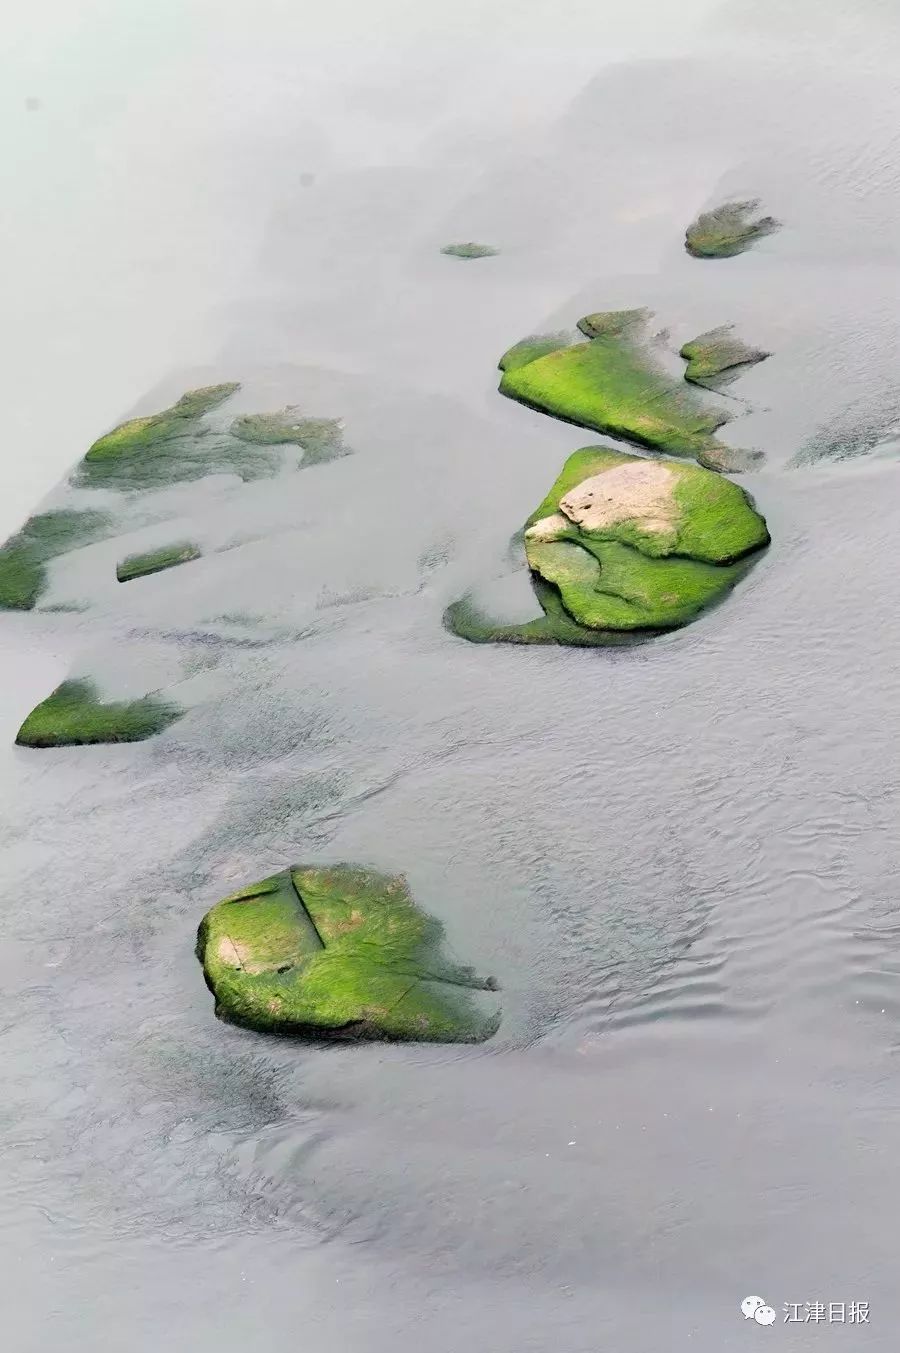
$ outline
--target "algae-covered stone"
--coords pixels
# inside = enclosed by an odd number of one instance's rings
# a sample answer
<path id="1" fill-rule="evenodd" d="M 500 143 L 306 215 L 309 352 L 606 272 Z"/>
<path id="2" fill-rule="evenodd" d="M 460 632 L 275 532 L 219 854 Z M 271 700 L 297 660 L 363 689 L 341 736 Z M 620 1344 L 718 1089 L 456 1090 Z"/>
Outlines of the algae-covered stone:
<path id="1" fill-rule="evenodd" d="M 47 580 L 46 563 L 57 556 L 103 537 L 112 529 L 111 520 L 105 513 L 83 510 L 55 510 L 33 516 L 0 550 L 0 609 L 32 609 L 45 589 Z"/>
<path id="2" fill-rule="evenodd" d="M 592 339 L 607 336 L 638 336 L 651 316 L 651 312 L 642 308 L 627 310 L 599 312 L 582 317 L 577 323 L 577 327 L 587 338 Z"/>
<path id="3" fill-rule="evenodd" d="M 685 373 L 685 380 L 710 389 L 718 389 L 734 381 L 746 367 L 759 363 L 771 355 L 766 351 L 748 345 L 734 335 L 732 326 L 724 326 L 706 332 L 684 344 L 680 350 L 680 355 L 688 363 Z"/>
<path id="4" fill-rule="evenodd" d="M 587 341 L 558 347 L 555 351 L 537 351 L 528 361 L 522 343 L 510 350 L 518 358 L 512 364 L 505 355 L 500 392 L 542 412 L 651 449 L 695 458 L 713 468 L 734 467 L 760 459 L 757 453 L 735 453 L 713 435 L 731 417 L 725 409 L 708 407 L 680 381 L 670 378 L 656 363 L 639 340 L 648 311 L 618 311 L 593 314 L 579 321 L 579 329 L 594 336 Z"/>
<path id="5" fill-rule="evenodd" d="M 587 447 L 570 456 L 552 489 L 525 525 L 525 551 L 545 617 L 519 625 L 506 625 L 478 613 L 466 598 L 447 610 L 446 621 L 453 631 L 475 641 L 595 645 L 619 642 L 631 634 L 654 634 L 682 626 L 729 591 L 770 537 L 764 521 L 740 486 L 705 469 L 678 461 L 646 459 L 601 447 Z"/>
<path id="6" fill-rule="evenodd" d="M 758 200 L 728 202 L 708 212 L 701 213 L 693 224 L 686 230 L 685 247 L 688 253 L 697 258 L 725 258 L 735 256 L 750 247 L 755 241 L 776 231 L 781 225 L 774 217 L 757 215 L 760 204 Z"/>
<path id="7" fill-rule="evenodd" d="M 177 706 L 150 696 L 131 701 L 102 703 L 92 682 L 85 680 L 69 680 L 59 686 L 29 714 L 16 735 L 16 743 L 23 746 L 39 748 L 140 741 L 159 733 L 181 716 L 182 712 Z"/>
<path id="8" fill-rule="evenodd" d="M 571 345 L 574 340 L 571 335 L 563 332 L 541 335 L 531 335 L 519 341 L 506 351 L 499 360 L 498 367 L 502 372 L 513 371 L 528 364 L 538 358 L 560 350 Z"/>
<path id="9" fill-rule="evenodd" d="M 254 477 L 254 467 L 246 462 L 246 452 L 230 439 L 215 432 L 202 420 L 241 388 L 235 383 L 223 383 L 186 392 L 173 406 L 156 414 L 129 420 L 93 443 L 76 471 L 76 482 L 89 486 L 131 489 L 151 488 L 198 478 L 210 473 L 232 470 L 246 477 Z"/>
<path id="10" fill-rule="evenodd" d="M 491 1036 L 500 1021 L 495 999 L 478 994 L 497 990 L 493 979 L 479 979 L 471 969 L 451 963 L 442 953 L 442 926 L 415 905 L 404 880 L 345 864 L 330 867 L 296 866 L 224 899 L 209 911 L 199 927 L 197 952 L 220 1017 L 259 1030 L 296 1035 L 322 1035 L 430 1041 L 478 1041 Z"/>
<path id="11" fill-rule="evenodd" d="M 296 445 L 304 451 L 303 464 L 320 463 L 349 454 L 343 443 L 343 431 L 341 420 L 307 417 L 295 406 L 289 406 L 275 413 L 249 414 L 240 416 L 233 421 L 229 430 L 231 435 L 246 443 L 265 446 Z"/>
<path id="12" fill-rule="evenodd" d="M 179 543 L 160 548 L 153 551 L 129 555 L 117 564 L 116 574 L 118 582 L 125 582 L 172 568 L 200 558 L 201 554 L 199 547 L 191 543 Z"/>
<path id="13" fill-rule="evenodd" d="M 474 259 L 498 255 L 499 251 L 491 246 L 481 244 L 474 242 L 464 242 L 445 245 L 441 250 L 442 254 L 464 259 Z"/>

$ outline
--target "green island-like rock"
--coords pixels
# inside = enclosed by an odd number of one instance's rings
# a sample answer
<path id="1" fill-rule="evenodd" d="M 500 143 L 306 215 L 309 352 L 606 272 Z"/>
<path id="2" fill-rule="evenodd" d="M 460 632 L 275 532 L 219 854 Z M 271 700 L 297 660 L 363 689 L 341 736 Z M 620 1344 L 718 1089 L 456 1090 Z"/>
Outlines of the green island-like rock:
<path id="1" fill-rule="evenodd" d="M 697 258 L 710 259 L 732 257 L 743 252 L 757 240 L 778 230 L 781 224 L 773 217 L 757 215 L 760 204 L 758 200 L 729 202 L 699 215 L 686 231 L 685 246 L 688 253 Z"/>
<path id="2" fill-rule="evenodd" d="M 329 867 L 297 866 L 265 879 L 221 901 L 208 912 L 199 926 L 197 950 L 219 1017 L 254 1029 L 281 1034 L 431 1041 L 480 1041 L 490 1036 L 500 1024 L 496 1001 L 477 994 L 496 990 L 494 979 L 479 979 L 471 969 L 451 963 L 442 954 L 442 926 L 414 904 L 404 879 L 343 864 Z"/>
<path id="3" fill-rule="evenodd" d="M 178 707 L 150 696 L 131 701 L 103 703 L 91 681 L 80 679 L 65 681 L 30 713 L 20 728 L 15 740 L 18 745 L 39 748 L 140 741 L 161 732 L 181 716 L 182 712 Z"/>
<path id="4" fill-rule="evenodd" d="M 727 410 L 705 406 L 697 395 L 662 370 L 643 347 L 641 337 L 647 311 L 616 311 L 585 316 L 577 326 L 588 336 L 585 342 L 566 343 L 548 351 L 532 339 L 518 343 L 500 358 L 500 393 L 555 417 L 652 449 L 695 458 L 710 469 L 744 470 L 761 460 L 759 453 L 736 450 L 719 441 L 714 434 L 731 417 Z"/>
<path id="5" fill-rule="evenodd" d="M 110 519 L 105 513 L 85 510 L 55 510 L 33 516 L 0 549 L 0 609 L 32 610 L 47 585 L 46 563 L 57 556 L 108 535 L 112 528 Z"/>
<path id="6" fill-rule="evenodd" d="M 497 255 L 499 251 L 493 247 L 473 242 L 452 243 L 441 248 L 442 254 L 463 259 L 474 259 L 493 256 Z"/>
<path id="7" fill-rule="evenodd" d="M 644 458 L 600 446 L 583 448 L 569 457 L 549 494 L 527 521 L 524 536 L 525 554 L 544 616 L 513 626 L 483 615 L 468 597 L 449 607 L 444 620 L 452 631 L 475 642 L 558 643 L 586 646 L 607 645 L 653 635 L 685 625 L 731 590 L 769 538 L 767 527 L 741 486 L 705 469 L 682 462 Z"/>
<path id="8" fill-rule="evenodd" d="M 734 381 L 746 367 L 759 363 L 772 354 L 749 345 L 733 335 L 732 326 L 724 326 L 706 332 L 685 343 L 680 350 L 680 356 L 686 360 L 685 380 L 710 389 L 718 389 Z"/>
<path id="9" fill-rule="evenodd" d="M 314 418 L 303 416 L 296 406 L 289 406 L 279 412 L 241 415 L 232 422 L 229 431 L 232 436 L 248 444 L 265 446 L 296 445 L 304 451 L 303 466 L 324 462 L 349 454 L 343 443 L 341 422 L 337 419 Z"/>
<path id="10" fill-rule="evenodd" d="M 201 549 L 192 543 L 179 543 L 160 548 L 151 552 L 132 554 L 120 561 L 116 569 L 117 580 L 121 583 L 169 569 L 201 557 Z"/>

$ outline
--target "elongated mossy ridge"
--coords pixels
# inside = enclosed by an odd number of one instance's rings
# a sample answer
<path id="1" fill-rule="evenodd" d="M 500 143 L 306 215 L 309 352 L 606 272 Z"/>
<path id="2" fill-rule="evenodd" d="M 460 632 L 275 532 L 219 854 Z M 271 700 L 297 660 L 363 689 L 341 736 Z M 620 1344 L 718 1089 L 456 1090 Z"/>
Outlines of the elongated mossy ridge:
<path id="1" fill-rule="evenodd" d="M 766 351 L 751 346 L 734 336 L 732 326 L 723 326 L 704 333 L 684 344 L 680 350 L 680 355 L 688 364 L 685 373 L 685 380 L 709 389 L 718 389 L 734 381 L 746 367 L 759 363 L 771 355 Z"/>
<path id="2" fill-rule="evenodd" d="M 303 464 L 320 463 L 350 454 L 343 444 L 343 432 L 341 420 L 307 417 L 295 406 L 287 406 L 281 412 L 241 415 L 232 422 L 229 430 L 231 435 L 246 443 L 265 446 L 296 445 L 304 451 Z"/>
<path id="3" fill-rule="evenodd" d="M 682 626 L 726 594 L 769 540 L 766 524 L 740 486 L 705 469 L 682 462 L 645 458 L 597 446 L 584 448 L 570 456 L 546 498 L 527 520 L 524 538 L 525 554 L 545 617 L 512 626 L 483 615 L 465 598 L 448 608 L 444 621 L 454 632 L 475 642 L 556 643 L 596 646 L 647 637 Z"/>
<path id="4" fill-rule="evenodd" d="M 202 553 L 196 545 L 185 542 L 171 545 L 153 551 L 129 555 L 117 565 L 116 574 L 118 582 L 125 582 L 172 568 L 200 558 Z"/>
<path id="5" fill-rule="evenodd" d="M 415 906 L 403 877 L 391 877 L 345 863 L 327 867 L 296 865 L 222 900 L 205 915 L 198 931 L 197 952 L 220 1017 L 257 1030 L 289 1035 L 460 1042 L 480 1041 L 491 1036 L 500 1023 L 496 1000 L 477 994 L 496 990 L 496 983 L 450 961 L 442 954 L 442 926 Z"/>
<path id="6" fill-rule="evenodd" d="M 473 242 L 463 242 L 446 245 L 440 250 L 442 254 L 464 259 L 474 259 L 498 255 L 499 251 L 494 247 Z"/>
<path id="7" fill-rule="evenodd" d="M 29 714 L 16 736 L 17 745 L 39 748 L 140 741 L 159 733 L 180 717 L 183 711 L 174 705 L 151 696 L 132 701 L 104 703 L 100 701 L 95 686 L 89 680 L 69 680 L 59 686 Z"/>
<path id="8" fill-rule="evenodd" d="M 693 257 L 709 259 L 732 257 L 746 250 L 757 240 L 778 230 L 781 224 L 773 217 L 757 215 L 760 204 L 758 200 L 728 202 L 708 212 L 701 213 L 686 231 L 685 248 Z"/>
<path id="9" fill-rule="evenodd" d="M 617 311 L 588 315 L 578 322 L 582 331 L 596 336 L 549 351 L 539 348 L 534 339 L 515 345 L 501 360 L 500 392 L 535 409 L 644 447 L 693 458 L 713 469 L 744 469 L 760 459 L 758 453 L 736 451 L 718 440 L 714 434 L 731 416 L 726 409 L 705 407 L 698 396 L 660 369 L 640 343 L 640 333 L 648 311 Z"/>
<path id="10" fill-rule="evenodd" d="M 20 530 L 0 548 L 0 609 L 32 609 L 44 591 L 47 582 L 46 563 L 57 556 L 109 534 L 112 528 L 111 520 L 105 512 L 68 510 L 51 511 L 31 517 Z"/>

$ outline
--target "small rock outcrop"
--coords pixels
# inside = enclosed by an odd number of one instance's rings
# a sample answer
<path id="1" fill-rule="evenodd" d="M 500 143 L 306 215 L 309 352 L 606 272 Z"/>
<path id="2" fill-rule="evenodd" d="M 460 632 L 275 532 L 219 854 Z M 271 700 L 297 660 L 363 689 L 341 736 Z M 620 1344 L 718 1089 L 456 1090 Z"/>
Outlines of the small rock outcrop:
<path id="1" fill-rule="evenodd" d="M 330 867 L 294 866 L 222 900 L 207 913 L 199 927 L 197 952 L 220 1017 L 258 1030 L 297 1036 L 460 1042 L 480 1041 L 492 1035 L 500 1021 L 496 1000 L 483 994 L 497 990 L 493 979 L 479 979 L 471 969 L 453 964 L 442 953 L 442 926 L 415 906 L 403 877 L 392 877 L 343 863 Z"/>

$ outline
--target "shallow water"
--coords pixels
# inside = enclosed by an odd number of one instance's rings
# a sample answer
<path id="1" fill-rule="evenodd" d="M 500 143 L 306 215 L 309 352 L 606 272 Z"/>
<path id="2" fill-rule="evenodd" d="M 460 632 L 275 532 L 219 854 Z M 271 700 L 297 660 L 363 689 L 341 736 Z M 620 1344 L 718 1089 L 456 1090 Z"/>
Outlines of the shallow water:
<path id="1" fill-rule="evenodd" d="M 550 46 L 548 5 L 525 6 L 514 46 L 500 10 L 460 6 L 440 21 L 399 3 L 358 18 L 356 45 L 338 40 L 349 5 L 314 20 L 270 0 L 261 6 L 161 8 L 161 36 L 104 27 L 104 4 L 55 37 L 53 71 L 93 60 L 100 72 L 92 102 L 63 75 L 22 118 L 48 139 L 11 217 L 18 234 L 40 219 L 12 294 L 29 341 L 9 342 L 13 421 L 29 457 L 4 459 L 10 530 L 104 427 L 210 380 L 241 379 L 236 408 L 253 411 L 295 401 L 309 415 L 343 418 L 350 457 L 249 485 L 226 475 L 143 498 L 128 532 L 56 563 L 46 604 L 89 609 L 3 617 L 0 1023 L 5 1075 L 0 1233 L 10 1349 L 191 1349 L 436 1350 L 734 1350 L 766 1338 L 805 1351 L 835 1339 L 893 1350 L 900 1311 L 893 1271 L 900 1003 L 898 613 L 888 564 L 900 521 L 892 454 L 791 466 L 822 427 L 892 424 L 900 333 L 898 20 L 891 5 L 725 5 L 580 7 Z M 774 545 L 726 603 L 686 630 L 637 649 L 590 652 L 467 645 L 440 627 L 447 602 L 508 572 L 508 540 L 586 434 L 497 397 L 495 359 L 521 335 L 567 327 L 588 310 L 644 305 L 655 310 L 662 352 L 721 322 L 775 354 L 730 388 L 752 407 L 724 435 L 769 457 L 745 482 L 768 519 Z M 484 1047 L 310 1047 L 272 1041 L 217 1023 L 192 950 L 198 919 L 225 892 L 293 861 L 333 858 L 402 871 L 463 959 L 501 979 L 504 1024 Z M 11 744 L 23 715 L 67 673 L 96 675 L 112 695 L 162 688 L 189 708 L 167 733 L 142 745 L 32 753 Z M 739 259 L 700 264 L 682 251 L 683 229 L 701 207 L 751 193 L 786 224 Z M 89 163 L 107 196 L 73 203 L 70 237 L 33 298 L 41 245 L 60 233 L 39 208 Z M 178 535 L 204 543 L 203 560 L 120 588 L 115 560 Z M 781 1321 L 783 1302 L 869 1302 L 870 1324 L 840 1331 Z M 779 1311 L 776 1332 L 749 1331 L 737 1308 L 754 1291 Z M 497 258 L 462 263 L 437 252 L 458 237 L 499 245 Z M 73 161 L 67 107 L 86 158 Z"/>

